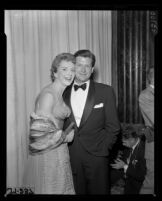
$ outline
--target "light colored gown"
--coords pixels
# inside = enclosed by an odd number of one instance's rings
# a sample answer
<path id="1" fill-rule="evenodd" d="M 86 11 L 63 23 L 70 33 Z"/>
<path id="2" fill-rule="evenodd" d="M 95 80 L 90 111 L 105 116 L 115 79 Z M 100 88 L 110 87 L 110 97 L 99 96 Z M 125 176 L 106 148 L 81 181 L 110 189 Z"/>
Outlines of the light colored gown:
<path id="1" fill-rule="evenodd" d="M 54 113 L 55 125 L 50 121 L 48 117 L 39 116 L 34 113 L 31 116 L 31 120 L 30 135 L 36 136 L 42 135 L 42 131 L 46 132 L 46 137 L 49 133 L 49 136 L 53 136 L 53 145 L 49 147 L 48 143 L 51 138 L 49 137 L 42 138 L 37 144 L 37 140 L 32 144 L 30 140 L 29 146 L 30 154 L 28 159 L 23 181 L 24 187 L 28 187 L 32 188 L 35 194 L 75 194 L 73 183 L 69 154 L 67 143 L 63 142 L 60 133 L 58 134 L 58 130 L 62 129 L 63 125 L 63 122 L 66 117 L 70 115 L 70 109 L 66 106 L 64 102 L 60 103 L 58 102 L 54 108 Z M 40 148 L 40 154 L 39 150 Z"/>

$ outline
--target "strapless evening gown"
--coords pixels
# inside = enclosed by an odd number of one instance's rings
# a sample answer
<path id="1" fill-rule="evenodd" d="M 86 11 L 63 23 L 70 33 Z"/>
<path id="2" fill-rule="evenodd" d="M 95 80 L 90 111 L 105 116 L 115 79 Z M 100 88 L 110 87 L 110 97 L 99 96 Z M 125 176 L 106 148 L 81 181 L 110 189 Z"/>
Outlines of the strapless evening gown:
<path id="1" fill-rule="evenodd" d="M 56 135 L 53 148 L 47 149 L 47 151 L 44 150 L 41 154 L 37 153 L 33 155 L 29 154 L 27 161 L 27 164 L 25 169 L 23 182 L 23 186 L 31 188 L 35 194 L 75 194 L 72 175 L 71 167 L 70 163 L 69 152 L 67 143 L 62 143 L 60 139 L 61 139 L 61 135 Z M 54 113 L 54 117 L 57 123 L 57 130 L 62 129 L 63 124 L 63 120 L 67 117 L 67 109 L 65 104 L 61 105 L 57 104 L 55 108 Z M 39 124 L 41 118 L 41 124 L 43 120 L 47 123 L 43 127 L 43 129 L 49 127 L 51 130 L 51 125 L 46 122 L 48 118 L 41 116 L 41 117 L 35 114 L 31 115 L 33 120 L 39 120 L 36 126 L 37 128 L 37 134 L 39 130 L 41 135 L 42 129 Z"/>

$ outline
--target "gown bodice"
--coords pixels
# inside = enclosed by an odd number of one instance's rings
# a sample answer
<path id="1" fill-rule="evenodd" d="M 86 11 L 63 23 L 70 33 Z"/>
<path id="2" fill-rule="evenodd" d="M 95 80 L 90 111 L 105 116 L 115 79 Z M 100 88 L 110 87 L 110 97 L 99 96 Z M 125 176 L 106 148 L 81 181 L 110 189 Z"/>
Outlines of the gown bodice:
<path id="1" fill-rule="evenodd" d="M 71 168 L 68 148 L 67 144 L 62 139 L 62 135 L 60 131 L 63 127 L 64 119 L 69 117 L 71 111 L 69 107 L 64 103 L 62 99 L 54 102 L 52 118 L 47 116 L 43 116 L 43 114 L 37 114 L 35 113 L 31 114 L 30 133 L 29 137 L 32 139 L 29 144 L 32 153 L 29 157 L 27 163 L 26 170 L 24 174 L 24 186 L 34 187 L 34 192 L 37 194 L 75 194 L 73 183 Z M 52 144 L 50 143 L 52 139 Z"/>
<path id="2" fill-rule="evenodd" d="M 53 115 L 56 121 L 56 123 L 58 127 L 58 128 L 62 129 L 63 128 L 63 124 L 65 119 L 70 116 L 71 111 L 69 107 L 62 101 L 60 102 L 58 101 L 55 105 L 53 109 Z"/>

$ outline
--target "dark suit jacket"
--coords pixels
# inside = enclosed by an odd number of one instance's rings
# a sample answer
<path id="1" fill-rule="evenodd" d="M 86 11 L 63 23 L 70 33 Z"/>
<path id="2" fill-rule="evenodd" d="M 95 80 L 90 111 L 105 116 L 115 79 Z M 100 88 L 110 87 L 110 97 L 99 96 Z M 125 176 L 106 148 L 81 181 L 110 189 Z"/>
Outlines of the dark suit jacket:
<path id="1" fill-rule="evenodd" d="M 135 148 L 131 156 L 130 161 L 128 168 L 126 172 L 126 176 L 129 178 L 130 177 L 138 181 L 139 181 L 143 182 L 145 177 L 146 171 L 146 161 L 144 157 L 145 148 L 145 144 L 144 141 L 140 141 L 140 142 Z"/>
<path id="2" fill-rule="evenodd" d="M 144 141 L 140 141 L 140 142 L 135 148 L 131 156 L 130 160 L 126 173 L 126 178 L 125 193 L 128 194 L 138 194 L 142 185 L 143 182 L 145 178 L 146 172 L 146 161 L 144 157 L 145 149 L 145 143 Z M 123 157 L 125 157 L 125 159 L 128 155 L 128 153 L 124 153 Z M 126 152 L 128 152 L 127 150 Z"/>
<path id="3" fill-rule="evenodd" d="M 75 122 L 75 129 L 74 142 L 77 138 L 82 145 L 86 150 L 94 155 L 99 156 L 108 156 L 109 150 L 116 141 L 116 136 L 119 132 L 120 126 L 118 119 L 116 108 L 116 104 L 115 95 L 112 87 L 110 86 L 99 83 L 96 83 L 90 80 L 90 84 L 86 102 L 84 110 L 79 128 L 77 127 L 74 116 L 73 111 L 69 118 L 65 121 L 64 128 L 66 128 L 71 122 Z M 69 106 L 72 110 L 70 101 L 71 91 L 72 86 L 67 87 L 63 95 L 65 103 Z M 101 104 L 102 107 L 94 108 L 94 106 Z M 69 146 L 69 147 L 73 146 L 73 141 Z"/>

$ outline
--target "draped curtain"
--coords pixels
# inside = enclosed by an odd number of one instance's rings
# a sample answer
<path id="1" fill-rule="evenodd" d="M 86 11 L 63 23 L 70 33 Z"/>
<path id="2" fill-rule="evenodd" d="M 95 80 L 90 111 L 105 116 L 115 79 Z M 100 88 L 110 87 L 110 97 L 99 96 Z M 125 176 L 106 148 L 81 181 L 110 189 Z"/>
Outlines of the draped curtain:
<path id="1" fill-rule="evenodd" d="M 143 119 L 139 108 L 139 104 L 138 99 L 140 92 L 146 88 L 147 83 L 146 76 L 146 72 L 152 64 L 154 67 L 154 54 L 153 50 L 154 40 L 154 36 L 150 28 L 150 21 L 149 19 L 150 11 L 138 11 L 128 10 L 126 11 L 117 11 L 117 35 L 115 39 L 117 40 L 117 45 L 116 52 L 117 50 L 116 65 L 116 74 L 115 74 L 118 86 L 118 107 L 119 121 L 127 123 L 143 123 Z M 114 68 L 115 70 L 115 66 L 113 64 Z"/>
<path id="2" fill-rule="evenodd" d="M 55 11 L 35 10 L 5 10 L 5 31 L 7 42 L 7 167 L 7 187 L 22 187 L 22 179 L 25 163 L 28 157 L 28 151 L 27 146 L 28 142 L 29 120 L 30 114 L 34 108 L 34 103 L 35 99 L 42 87 L 43 87 L 50 82 L 50 69 L 52 61 L 57 54 L 64 52 L 69 52 L 73 53 L 80 49 L 90 49 L 96 56 L 96 62 L 95 71 L 96 69 L 95 80 L 98 82 L 106 83 L 111 85 L 111 46 L 112 41 L 111 26 L 111 11 L 79 11 L 59 10 Z"/>

